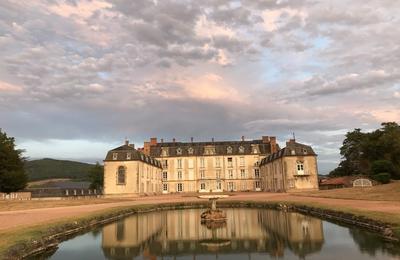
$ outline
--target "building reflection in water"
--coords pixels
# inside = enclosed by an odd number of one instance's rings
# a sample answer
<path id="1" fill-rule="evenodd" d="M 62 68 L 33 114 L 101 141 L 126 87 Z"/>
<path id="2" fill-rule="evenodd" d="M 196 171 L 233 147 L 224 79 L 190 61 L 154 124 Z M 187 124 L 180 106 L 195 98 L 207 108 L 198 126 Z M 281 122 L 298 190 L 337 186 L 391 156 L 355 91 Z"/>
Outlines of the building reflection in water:
<path id="1" fill-rule="evenodd" d="M 231 254 L 243 253 L 243 256 L 250 258 L 252 253 L 266 253 L 272 256 L 283 256 L 286 248 L 297 256 L 302 257 L 321 250 L 324 241 L 322 224 L 321 220 L 296 213 L 290 213 L 272 210 L 258 209 L 225 209 L 227 216 L 227 222 L 224 226 L 212 229 L 202 225 L 200 217 L 201 211 L 197 209 L 162 211 L 135 215 L 104 227 L 102 233 L 102 246 L 105 256 L 111 259 L 131 259 L 136 256 L 142 255 L 150 259 L 156 259 L 156 256 L 207 255 Z"/>

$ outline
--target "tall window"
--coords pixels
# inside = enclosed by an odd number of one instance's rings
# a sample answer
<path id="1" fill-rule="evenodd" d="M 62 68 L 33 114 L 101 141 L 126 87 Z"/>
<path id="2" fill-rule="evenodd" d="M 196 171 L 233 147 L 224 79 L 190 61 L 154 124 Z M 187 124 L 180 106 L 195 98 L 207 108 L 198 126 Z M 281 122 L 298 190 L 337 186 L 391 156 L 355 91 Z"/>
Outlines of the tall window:
<path id="1" fill-rule="evenodd" d="M 245 174 L 245 169 L 240 169 L 241 178 L 245 178 L 246 177 Z"/>
<path id="2" fill-rule="evenodd" d="M 228 163 L 228 167 L 233 167 L 233 158 L 232 157 L 228 157 L 227 159 Z"/>
<path id="3" fill-rule="evenodd" d="M 163 160 L 162 163 L 162 167 L 165 168 L 163 169 L 168 168 L 168 160 Z"/>
<path id="4" fill-rule="evenodd" d="M 215 159 L 215 164 L 217 168 L 221 167 L 220 159 L 221 158 L 217 157 Z"/>
<path id="5" fill-rule="evenodd" d="M 200 177 L 201 179 L 205 179 L 205 170 L 200 170 Z"/>
<path id="6" fill-rule="evenodd" d="M 178 179 L 180 179 L 181 181 L 182 177 L 182 171 L 178 171 Z"/>
<path id="7" fill-rule="evenodd" d="M 204 158 L 200 158 L 200 167 L 203 168 L 205 167 L 205 162 Z"/>
<path id="8" fill-rule="evenodd" d="M 207 189 L 206 188 L 206 187 L 205 183 L 201 183 L 200 185 L 200 189 L 203 190 Z"/>
<path id="9" fill-rule="evenodd" d="M 125 236 L 125 225 L 124 220 L 120 220 L 122 221 L 117 222 L 116 227 L 116 237 L 117 241 L 121 241 L 124 240 Z"/>
<path id="10" fill-rule="evenodd" d="M 177 159 L 177 167 L 178 169 L 182 169 L 182 159 Z"/>
<path id="11" fill-rule="evenodd" d="M 255 184 L 255 188 L 257 189 L 261 188 L 260 181 L 256 181 Z"/>
<path id="12" fill-rule="evenodd" d="M 258 169 L 254 169 L 255 178 L 259 178 L 260 176 L 260 170 Z"/>
<path id="13" fill-rule="evenodd" d="M 297 174 L 302 175 L 304 174 L 304 163 L 301 161 L 297 161 Z"/>
<path id="14" fill-rule="evenodd" d="M 240 157 L 240 166 L 245 166 L 245 158 L 244 157 Z"/>
<path id="15" fill-rule="evenodd" d="M 218 169 L 216 171 L 216 179 L 220 179 L 221 177 L 221 171 L 222 170 Z"/>
<path id="16" fill-rule="evenodd" d="M 168 174 L 165 170 L 163 173 L 163 179 L 165 182 L 168 178 Z"/>
<path id="17" fill-rule="evenodd" d="M 163 185 L 163 191 L 168 191 L 168 185 L 169 184 L 165 183 Z"/>
<path id="18" fill-rule="evenodd" d="M 122 185 L 124 185 L 126 180 L 124 179 L 126 179 L 125 172 L 125 168 L 122 166 L 121 165 L 118 169 L 117 176 L 117 184 Z"/>
<path id="19" fill-rule="evenodd" d="M 222 190 L 222 186 L 221 182 L 217 182 L 216 185 L 216 189 L 218 190 Z"/>
<path id="20" fill-rule="evenodd" d="M 177 186 L 177 190 L 178 192 L 182 192 L 183 190 L 183 183 L 178 183 Z"/>
<path id="21" fill-rule="evenodd" d="M 233 170 L 228 170 L 228 175 L 230 179 L 233 179 Z"/>

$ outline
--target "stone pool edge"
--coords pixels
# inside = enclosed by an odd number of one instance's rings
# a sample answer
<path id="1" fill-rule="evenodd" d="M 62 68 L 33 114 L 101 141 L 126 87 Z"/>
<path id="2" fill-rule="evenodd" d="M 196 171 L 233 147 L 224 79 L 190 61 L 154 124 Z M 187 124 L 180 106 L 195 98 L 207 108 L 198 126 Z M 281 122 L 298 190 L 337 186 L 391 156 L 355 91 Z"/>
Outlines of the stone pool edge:
<path id="1" fill-rule="evenodd" d="M 92 229 L 138 213 L 143 213 L 164 210 L 203 208 L 209 207 L 209 203 L 205 202 L 178 202 L 174 203 L 152 204 L 140 205 L 111 209 L 80 218 L 74 221 L 69 220 L 55 225 L 42 231 L 40 236 L 33 238 L 28 241 L 22 241 L 10 247 L 4 255 L 5 259 L 22 259 L 49 252 L 56 250 L 60 243 L 77 235 L 82 234 Z M 361 214 L 355 214 L 337 210 L 328 209 L 321 207 L 288 202 L 270 202 L 248 201 L 218 201 L 218 208 L 259 208 L 280 210 L 290 212 L 296 212 L 326 220 L 336 223 L 350 225 L 362 228 L 380 234 L 384 239 L 396 242 L 400 242 L 400 234 L 393 232 L 394 225 L 388 223 L 366 217 Z"/>

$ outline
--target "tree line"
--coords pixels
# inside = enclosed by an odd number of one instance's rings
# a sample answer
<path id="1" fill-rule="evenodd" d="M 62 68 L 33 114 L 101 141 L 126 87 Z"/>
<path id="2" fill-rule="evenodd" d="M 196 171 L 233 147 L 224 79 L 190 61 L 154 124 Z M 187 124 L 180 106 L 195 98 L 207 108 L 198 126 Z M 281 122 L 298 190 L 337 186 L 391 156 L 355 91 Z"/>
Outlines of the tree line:
<path id="1" fill-rule="evenodd" d="M 352 131 L 347 133 L 340 149 L 340 152 L 342 159 L 337 168 L 330 172 L 329 176 L 337 177 L 338 176 L 361 175 L 367 175 L 374 179 L 384 183 L 388 182 L 392 179 L 400 179 L 400 126 L 395 122 L 386 122 L 381 124 L 381 128 L 375 130 L 371 132 L 362 132 L 360 128 L 357 128 Z"/>

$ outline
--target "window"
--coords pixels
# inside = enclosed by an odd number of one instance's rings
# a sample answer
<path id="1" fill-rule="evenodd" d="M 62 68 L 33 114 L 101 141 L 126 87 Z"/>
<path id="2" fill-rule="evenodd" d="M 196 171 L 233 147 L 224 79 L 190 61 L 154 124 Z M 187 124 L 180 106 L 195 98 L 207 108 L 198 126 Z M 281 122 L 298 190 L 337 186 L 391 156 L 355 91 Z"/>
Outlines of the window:
<path id="1" fill-rule="evenodd" d="M 201 179 L 205 179 L 205 170 L 200 170 L 200 177 Z"/>
<path id="2" fill-rule="evenodd" d="M 216 170 L 216 179 L 220 179 L 221 177 L 221 170 Z"/>
<path id="3" fill-rule="evenodd" d="M 168 160 L 163 160 L 162 162 L 162 166 L 164 169 L 168 168 Z"/>
<path id="4" fill-rule="evenodd" d="M 177 148 L 176 152 L 178 156 L 179 155 L 182 155 L 182 149 L 181 148 Z"/>
<path id="5" fill-rule="evenodd" d="M 227 153 L 230 154 L 234 151 L 233 150 L 231 146 L 228 146 L 227 149 Z"/>
<path id="6" fill-rule="evenodd" d="M 254 148 L 253 151 L 254 154 L 257 154 L 258 153 L 258 149 L 256 148 Z"/>
<path id="7" fill-rule="evenodd" d="M 233 161 L 232 157 L 228 157 L 230 158 L 227 158 L 228 162 L 228 167 L 233 167 Z"/>
<path id="8" fill-rule="evenodd" d="M 118 169 L 117 176 L 117 184 L 120 185 L 124 185 L 125 183 L 125 168 L 122 166 L 121 165 Z"/>
<path id="9" fill-rule="evenodd" d="M 121 241 L 124 240 L 125 236 L 125 228 L 124 221 L 122 220 L 118 222 L 117 221 L 116 228 L 116 237 L 117 241 Z"/>
<path id="10" fill-rule="evenodd" d="M 260 170 L 258 169 L 254 169 L 255 178 L 259 178 L 260 176 Z"/>
<path id="11" fill-rule="evenodd" d="M 165 182 L 168 178 L 168 174 L 165 170 L 163 173 L 163 179 Z"/>
<path id="12" fill-rule="evenodd" d="M 245 178 L 246 177 L 245 174 L 245 169 L 242 169 L 240 170 L 241 178 Z"/>
<path id="13" fill-rule="evenodd" d="M 220 161 L 221 162 L 219 157 L 216 157 L 215 160 L 215 164 L 217 168 L 221 167 L 220 163 L 221 165 Z"/>
<path id="14" fill-rule="evenodd" d="M 228 182 L 228 190 L 230 191 L 234 191 L 234 183 L 232 182 Z"/>
<path id="15" fill-rule="evenodd" d="M 113 158 L 112 156 L 113 160 L 117 160 L 118 158 L 118 153 L 114 153 L 112 154 Z"/>
<path id="16" fill-rule="evenodd" d="M 218 190 L 222 190 L 222 186 L 221 182 L 217 182 L 216 185 L 216 189 Z"/>
<path id="17" fill-rule="evenodd" d="M 182 177 L 182 171 L 178 171 L 177 176 L 178 174 L 178 179 L 180 179 L 181 181 Z"/>
<path id="18" fill-rule="evenodd" d="M 206 184 L 205 183 L 201 183 L 200 186 L 200 190 L 205 190 L 206 188 Z"/>
<path id="19" fill-rule="evenodd" d="M 194 153 L 194 149 L 191 147 L 189 147 L 188 150 L 188 154 L 191 155 Z"/>
<path id="20" fill-rule="evenodd" d="M 239 153 L 244 153 L 245 152 L 245 148 L 242 146 L 240 146 L 239 149 Z"/>
<path id="21" fill-rule="evenodd" d="M 167 147 L 163 147 L 162 149 L 161 156 L 168 156 L 168 148 Z"/>
<path id="22" fill-rule="evenodd" d="M 244 157 L 240 157 L 240 166 L 245 166 L 245 158 Z"/>
<path id="23" fill-rule="evenodd" d="M 304 163 L 301 161 L 297 161 L 297 174 L 302 175 L 304 174 Z"/>
<path id="24" fill-rule="evenodd" d="M 178 169 L 182 169 L 182 159 L 177 159 L 177 167 Z"/>
<path id="25" fill-rule="evenodd" d="M 233 170 L 228 170 L 228 175 L 230 179 L 233 179 Z"/>
<path id="26" fill-rule="evenodd" d="M 183 184 L 182 183 L 178 183 L 177 186 L 177 190 L 178 192 L 182 192 L 183 190 Z"/>
<path id="27" fill-rule="evenodd" d="M 127 153 L 126 155 L 126 159 L 129 160 L 131 159 L 131 153 Z"/>
<path id="28" fill-rule="evenodd" d="M 169 184 L 165 183 L 163 185 L 163 191 L 168 191 L 168 185 Z"/>
<path id="29" fill-rule="evenodd" d="M 204 158 L 200 158 L 200 167 L 203 168 L 205 167 L 205 162 Z"/>
<path id="30" fill-rule="evenodd" d="M 260 181 L 256 181 L 255 184 L 255 188 L 257 189 L 261 188 Z"/>

